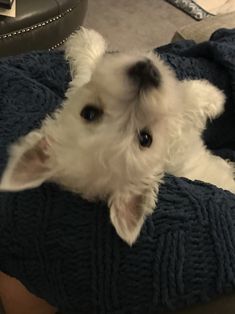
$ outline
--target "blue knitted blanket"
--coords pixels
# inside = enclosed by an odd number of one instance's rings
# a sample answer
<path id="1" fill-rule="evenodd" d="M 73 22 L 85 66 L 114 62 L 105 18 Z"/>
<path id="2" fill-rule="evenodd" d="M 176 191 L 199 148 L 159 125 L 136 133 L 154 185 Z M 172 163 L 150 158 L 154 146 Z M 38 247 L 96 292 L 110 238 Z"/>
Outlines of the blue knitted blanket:
<path id="1" fill-rule="evenodd" d="M 116 234 L 110 222 L 107 207 L 102 203 L 90 203 L 69 192 L 63 191 L 54 184 L 45 184 L 39 188 L 18 193 L 0 193 L 0 270 L 18 278 L 31 291 L 57 307 L 65 314 L 119 314 L 156 313 L 161 310 L 174 309 L 197 303 L 208 301 L 217 296 L 235 290 L 235 195 L 207 184 L 166 175 L 165 182 L 160 188 L 159 203 L 153 215 L 147 219 L 137 243 L 130 249 Z M 68 66 L 64 60 L 62 52 L 36 52 L 15 57 L 11 57 L 0 60 L 0 173 L 4 169 L 7 159 L 7 146 L 19 137 L 39 125 L 42 118 L 61 104 L 70 78 Z M 227 96 L 225 113 L 215 121 L 209 123 L 204 136 L 206 144 L 216 153 L 235 161 L 235 30 L 219 30 L 211 37 L 210 41 L 197 45 L 190 41 L 173 44 L 156 49 L 173 68 L 179 78 L 205 78 L 224 90 Z"/>

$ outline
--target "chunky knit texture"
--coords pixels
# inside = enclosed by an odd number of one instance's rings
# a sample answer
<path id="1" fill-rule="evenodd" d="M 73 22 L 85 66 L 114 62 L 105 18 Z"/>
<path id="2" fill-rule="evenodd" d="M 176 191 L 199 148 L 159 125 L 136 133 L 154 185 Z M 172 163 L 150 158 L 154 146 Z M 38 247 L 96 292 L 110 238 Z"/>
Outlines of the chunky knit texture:
<path id="1" fill-rule="evenodd" d="M 165 183 L 161 186 L 158 205 L 153 215 L 147 219 L 137 243 L 130 249 L 116 234 L 110 222 L 107 207 L 102 203 L 90 203 L 69 192 L 63 191 L 55 184 L 45 184 L 39 188 L 18 193 L 0 193 L 0 270 L 18 278 L 34 293 L 56 306 L 65 314 L 121 314 L 156 313 L 160 310 L 174 309 L 192 304 L 206 301 L 235 289 L 235 195 L 207 184 L 166 176 Z M 68 68 L 61 52 L 41 52 L 0 60 L 0 172 L 4 169 L 7 159 L 7 146 L 18 137 L 39 125 L 41 120 L 61 103 L 70 78 Z M 220 30 L 213 35 L 210 42 L 196 45 L 192 42 L 182 42 L 157 49 L 162 56 L 176 71 L 179 78 L 207 78 L 227 93 L 226 111 L 222 117 L 209 125 L 204 135 L 207 145 L 218 153 L 234 160 L 235 138 L 234 108 L 235 104 L 235 31 Z"/>

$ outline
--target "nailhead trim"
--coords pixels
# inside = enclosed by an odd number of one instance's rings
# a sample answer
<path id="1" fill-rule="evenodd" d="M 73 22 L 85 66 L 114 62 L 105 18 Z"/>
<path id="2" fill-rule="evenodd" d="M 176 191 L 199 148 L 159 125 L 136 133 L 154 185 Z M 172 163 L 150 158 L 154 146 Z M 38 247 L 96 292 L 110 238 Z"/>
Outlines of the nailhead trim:
<path id="1" fill-rule="evenodd" d="M 48 49 L 49 51 L 53 51 L 54 50 L 62 45 L 67 41 L 68 37 L 65 38 L 65 39 L 55 45 Z"/>
<path id="2" fill-rule="evenodd" d="M 52 51 L 57 48 L 64 44 L 68 39 L 68 37 L 65 38 L 65 39 L 55 45 L 48 49 L 50 51 Z M 120 51 L 118 50 L 109 50 L 111 51 L 107 51 L 106 53 L 111 54 L 120 53 Z"/>
<path id="3" fill-rule="evenodd" d="M 10 38 L 15 36 L 20 35 L 24 33 L 29 32 L 35 29 L 43 27 L 47 25 L 60 19 L 69 13 L 73 11 L 74 8 L 69 8 L 64 12 L 58 15 L 43 22 L 41 22 L 30 27 L 29 27 L 16 31 L 2 35 L 0 35 L 0 40 L 3 39 Z"/>

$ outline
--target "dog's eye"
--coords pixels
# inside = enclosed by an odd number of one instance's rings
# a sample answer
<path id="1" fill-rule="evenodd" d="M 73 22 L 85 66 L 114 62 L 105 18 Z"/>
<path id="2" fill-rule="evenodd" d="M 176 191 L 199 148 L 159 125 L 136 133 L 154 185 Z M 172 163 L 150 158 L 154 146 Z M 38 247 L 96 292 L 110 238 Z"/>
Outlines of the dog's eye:
<path id="1" fill-rule="evenodd" d="M 150 147 L 152 143 L 152 137 L 147 130 L 143 130 L 139 132 L 138 136 L 139 142 L 142 147 Z"/>
<path id="2" fill-rule="evenodd" d="M 103 113 L 103 111 L 99 108 L 98 108 L 93 105 L 86 105 L 82 110 L 80 114 L 80 116 L 86 120 L 88 122 L 92 122 L 100 118 Z"/>

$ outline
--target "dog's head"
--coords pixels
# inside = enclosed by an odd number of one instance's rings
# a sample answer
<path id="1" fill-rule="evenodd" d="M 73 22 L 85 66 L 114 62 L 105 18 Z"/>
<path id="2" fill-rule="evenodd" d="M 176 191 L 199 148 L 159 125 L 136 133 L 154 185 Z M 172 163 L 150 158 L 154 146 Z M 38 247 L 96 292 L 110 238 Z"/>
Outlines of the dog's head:
<path id="1" fill-rule="evenodd" d="M 127 243 L 132 244 L 137 238 L 146 216 L 154 208 L 157 185 L 160 181 L 164 168 L 164 162 L 166 154 L 166 144 L 178 104 L 176 98 L 171 95 L 177 95 L 177 82 L 172 74 L 159 58 L 152 54 L 134 54 L 128 55 L 119 53 L 107 54 L 103 51 L 99 51 L 96 58 L 89 56 L 89 62 L 85 62 L 80 66 L 85 70 L 86 76 L 83 84 L 79 84 L 79 70 L 73 81 L 63 108 L 44 121 L 41 129 L 32 132 L 23 138 L 11 148 L 9 162 L 2 179 L 0 188 L 7 190 L 19 190 L 35 187 L 47 180 L 57 182 L 89 199 L 94 199 L 98 198 L 107 200 L 110 208 L 111 219 L 118 233 Z M 79 56 L 74 55 L 73 58 L 78 68 Z M 84 60 L 90 50 L 85 51 L 81 48 Z M 69 44 L 78 44 L 76 40 Z"/>

